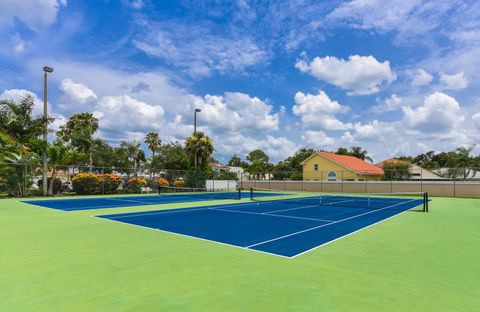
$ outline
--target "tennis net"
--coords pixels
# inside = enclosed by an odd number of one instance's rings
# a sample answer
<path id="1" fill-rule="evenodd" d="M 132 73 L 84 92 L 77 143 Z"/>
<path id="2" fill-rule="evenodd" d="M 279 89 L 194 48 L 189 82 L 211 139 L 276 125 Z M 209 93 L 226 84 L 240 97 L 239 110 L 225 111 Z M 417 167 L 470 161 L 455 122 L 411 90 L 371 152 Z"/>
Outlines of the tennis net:
<path id="1" fill-rule="evenodd" d="M 241 199 L 241 190 L 236 188 L 219 189 L 215 188 L 216 189 L 198 188 L 181 187 L 159 186 L 159 195 L 169 195 L 183 197 L 192 197 L 200 199 L 208 200 L 221 199 Z"/>
<path id="2" fill-rule="evenodd" d="M 250 188 L 250 199 L 257 201 L 273 201 L 280 204 L 290 204 L 300 206 L 334 206 L 348 208 L 385 209 L 392 209 L 428 212 L 428 193 L 424 192 L 381 193 L 363 193 L 359 194 L 343 193 L 304 192 L 292 191 L 281 191 L 272 189 Z M 272 193 L 272 197 L 267 196 L 268 193 Z"/>

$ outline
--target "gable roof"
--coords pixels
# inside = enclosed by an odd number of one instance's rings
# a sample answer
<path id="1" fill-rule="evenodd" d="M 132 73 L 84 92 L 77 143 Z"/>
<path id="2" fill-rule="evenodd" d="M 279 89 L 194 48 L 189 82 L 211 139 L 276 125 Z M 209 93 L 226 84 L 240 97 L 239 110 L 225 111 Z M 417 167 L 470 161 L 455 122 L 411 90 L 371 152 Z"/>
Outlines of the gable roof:
<path id="1" fill-rule="evenodd" d="M 311 158 L 316 155 L 320 155 L 320 156 L 330 160 L 348 169 L 360 174 L 369 175 L 383 175 L 384 171 L 380 168 L 374 165 L 368 163 L 360 159 L 353 156 L 342 155 L 338 155 L 330 152 L 318 152 L 305 159 L 301 164 L 303 165 Z"/>

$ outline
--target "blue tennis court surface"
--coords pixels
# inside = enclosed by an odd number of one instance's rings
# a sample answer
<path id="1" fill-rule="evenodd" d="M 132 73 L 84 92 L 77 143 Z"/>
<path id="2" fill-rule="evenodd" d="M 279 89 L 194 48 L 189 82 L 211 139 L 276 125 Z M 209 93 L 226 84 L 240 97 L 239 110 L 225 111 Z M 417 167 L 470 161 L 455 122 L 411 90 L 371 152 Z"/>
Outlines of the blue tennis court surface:
<path id="1" fill-rule="evenodd" d="M 87 198 L 65 199 L 41 200 L 27 200 L 22 202 L 43 207 L 66 211 L 97 209 L 108 208 L 117 208 L 133 206 L 139 206 L 161 204 L 215 200 L 226 199 L 238 199 L 238 192 L 232 191 L 234 192 L 209 192 L 198 194 L 180 194 L 182 193 L 159 195 L 147 195 L 133 196 L 111 197 Z M 268 196 L 277 196 L 282 194 L 256 192 L 255 196 L 261 197 Z M 248 198 L 251 195 L 247 192 L 242 192 L 242 197 Z"/>
<path id="2" fill-rule="evenodd" d="M 253 250 L 286 257 L 293 257 L 379 222 L 398 214 L 424 204 L 424 200 L 408 198 L 401 199 L 369 198 L 367 204 L 367 199 L 354 199 L 340 196 L 319 204 L 313 204 L 316 198 L 310 198 L 303 200 L 276 200 L 189 208 L 99 216 L 99 217 L 115 221 L 159 230 L 230 245 L 246 249 Z"/>

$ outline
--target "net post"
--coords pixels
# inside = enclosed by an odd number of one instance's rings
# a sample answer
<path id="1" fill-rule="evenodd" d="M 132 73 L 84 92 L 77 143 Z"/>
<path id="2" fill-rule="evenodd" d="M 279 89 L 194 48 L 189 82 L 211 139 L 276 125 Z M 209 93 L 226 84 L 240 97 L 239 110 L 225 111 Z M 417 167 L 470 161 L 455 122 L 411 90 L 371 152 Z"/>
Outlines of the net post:
<path id="1" fill-rule="evenodd" d="M 253 187 L 251 187 L 250 190 L 250 200 L 253 200 Z"/>
<path id="2" fill-rule="evenodd" d="M 238 192 L 238 196 L 237 199 L 240 200 L 241 198 L 241 190 L 239 187 L 237 191 Z"/>
<path id="3" fill-rule="evenodd" d="M 162 186 L 160 183 L 158 186 L 158 192 L 160 196 L 162 192 Z"/>
<path id="4" fill-rule="evenodd" d="M 429 203 L 428 192 L 425 192 L 425 212 L 427 212 L 428 214 L 429 208 Z"/>

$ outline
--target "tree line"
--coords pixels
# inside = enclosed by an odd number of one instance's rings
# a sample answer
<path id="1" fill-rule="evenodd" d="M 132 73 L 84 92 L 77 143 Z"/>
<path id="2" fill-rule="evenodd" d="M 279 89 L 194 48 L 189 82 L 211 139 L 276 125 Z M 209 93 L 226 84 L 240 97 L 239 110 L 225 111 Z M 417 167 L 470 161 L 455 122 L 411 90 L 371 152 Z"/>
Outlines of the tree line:
<path id="1" fill-rule="evenodd" d="M 197 170 L 195 179 L 200 180 L 212 177 L 223 179 L 235 179 L 236 175 L 226 171 L 214 174 L 208 164 L 216 161 L 212 156 L 214 149 L 213 141 L 202 132 L 193 133 L 182 142 L 162 142 L 158 133 L 154 132 L 148 133 L 143 140 L 149 151 L 151 156 L 147 158 L 140 142 L 135 140 L 123 140 L 115 147 L 103 139 L 96 137 L 99 127 L 99 120 L 92 114 L 87 112 L 74 114 L 56 131 L 49 131 L 55 140 L 47 144 L 42 139 L 44 123 L 51 124 L 54 119 L 33 115 L 34 99 L 30 96 L 26 96 L 18 102 L 7 100 L 0 100 L 0 162 L 14 166 L 0 166 L 0 187 L 4 184 L 16 184 L 24 174 L 20 165 L 25 165 L 31 168 L 39 168 L 41 164 L 41 155 L 46 152 L 51 172 L 49 190 L 51 190 L 59 168 L 63 166 L 75 166 L 91 172 L 100 168 L 106 172 L 114 170 L 129 175 L 136 175 L 140 171 L 148 170 L 151 175 L 157 173 L 162 169 L 179 170 Z M 271 173 L 274 179 L 302 180 L 302 167 L 301 162 L 317 151 L 310 147 L 302 147 L 292 155 L 276 163 L 271 162 L 269 156 L 262 149 L 256 149 L 247 154 L 244 159 L 236 153 L 227 161 L 229 166 L 241 167 L 249 173 L 259 178 Z M 455 176 L 467 176 L 472 172 L 464 168 L 480 168 L 480 155 L 473 156 L 473 146 L 458 148 L 452 151 L 439 153 L 432 151 L 418 155 L 398 157 L 398 169 L 414 162 L 425 169 L 456 168 L 446 173 Z M 349 155 L 372 163 L 367 151 L 358 146 L 354 146 L 349 149 L 342 147 L 333 152 L 340 155 Z"/>

